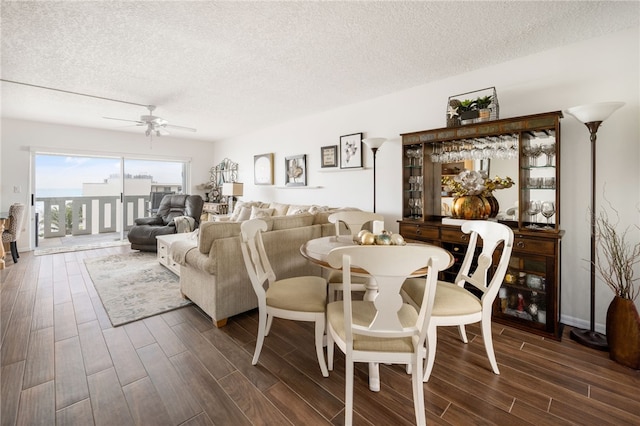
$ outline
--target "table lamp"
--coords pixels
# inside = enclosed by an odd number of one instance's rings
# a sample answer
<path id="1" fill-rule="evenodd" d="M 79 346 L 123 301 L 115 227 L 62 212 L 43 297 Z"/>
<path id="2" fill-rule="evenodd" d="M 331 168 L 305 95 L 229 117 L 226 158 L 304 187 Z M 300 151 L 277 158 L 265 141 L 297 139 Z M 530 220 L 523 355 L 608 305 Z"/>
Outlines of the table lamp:
<path id="1" fill-rule="evenodd" d="M 232 182 L 230 183 L 223 183 L 222 190 L 222 195 L 227 197 L 229 206 L 229 213 L 233 213 L 233 205 L 235 201 L 235 197 L 243 195 L 243 183 Z"/>
<path id="2" fill-rule="evenodd" d="M 596 142 L 596 136 L 598 129 L 602 122 L 608 118 L 613 112 L 625 104 L 621 102 L 603 102 L 592 104 L 578 106 L 567 109 L 567 113 L 586 125 L 590 132 L 591 150 L 591 193 L 590 216 L 590 267 L 590 329 L 588 330 L 573 328 L 570 333 L 570 338 L 577 342 L 593 349 L 606 351 L 608 348 L 606 336 L 595 331 L 595 300 L 596 250 Z"/>

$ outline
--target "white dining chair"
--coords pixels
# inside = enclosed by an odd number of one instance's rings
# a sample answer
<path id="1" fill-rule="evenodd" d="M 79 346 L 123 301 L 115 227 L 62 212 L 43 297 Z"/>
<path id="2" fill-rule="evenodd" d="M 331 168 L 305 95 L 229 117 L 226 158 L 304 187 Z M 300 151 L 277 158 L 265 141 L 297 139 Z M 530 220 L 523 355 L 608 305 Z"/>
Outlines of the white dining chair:
<path id="1" fill-rule="evenodd" d="M 315 322 L 315 345 L 318 362 L 323 376 L 328 378 L 328 372 L 324 357 L 323 344 L 325 329 L 326 300 L 327 284 L 324 278 L 316 276 L 301 276 L 278 280 L 269 262 L 264 246 L 261 233 L 267 230 L 267 223 L 259 218 L 242 222 L 241 227 L 241 248 L 246 268 L 254 290 L 258 299 L 259 318 L 258 333 L 252 364 L 257 364 L 265 338 L 269 333 L 274 317 L 292 320 Z"/>
<path id="2" fill-rule="evenodd" d="M 340 236 L 344 228 L 354 237 L 363 229 L 367 229 L 376 234 L 384 230 L 384 216 L 376 213 L 355 210 L 353 211 L 342 211 L 331 214 L 328 218 L 329 222 L 335 224 L 335 234 Z M 338 299 L 336 296 L 343 288 L 342 275 L 339 271 L 330 271 L 328 278 L 329 287 L 328 298 L 329 303 Z M 354 275 L 352 278 L 352 291 L 367 291 L 368 277 Z"/>
<path id="3" fill-rule="evenodd" d="M 438 281 L 428 336 L 428 352 L 423 381 L 428 381 L 434 365 L 437 342 L 437 326 L 458 326 L 460 336 L 464 344 L 468 342 L 464 325 L 480 322 L 485 349 L 494 374 L 500 374 L 494 351 L 491 330 L 492 305 L 502 283 L 507 270 L 513 246 L 514 235 L 512 230 L 506 225 L 490 221 L 474 220 L 465 222 L 462 226 L 462 231 L 469 235 L 467 250 L 459 271 L 453 283 L 442 281 Z M 422 303 L 425 286 L 423 281 L 411 278 L 404 283 L 402 290 L 404 299 L 418 309 Z M 478 297 L 465 288 L 465 283 L 474 287 L 482 296 Z M 495 250 L 502 250 L 498 262 L 492 270 Z M 479 236 L 482 241 L 482 248 L 479 255 L 475 256 Z M 491 281 L 487 279 L 491 271 Z"/>
<path id="4" fill-rule="evenodd" d="M 328 262 L 333 268 L 342 268 L 344 287 L 344 300 L 329 303 L 327 307 L 327 354 L 329 371 L 333 369 L 334 343 L 346 356 L 345 378 L 345 425 L 352 425 L 353 410 L 354 362 L 402 364 L 411 365 L 413 398 L 417 425 L 422 425 L 426 423 L 422 377 L 423 365 L 427 350 L 426 339 L 439 271 L 447 268 L 450 262 L 450 254 L 440 247 L 425 245 L 409 245 L 405 246 L 352 246 L 335 248 L 329 253 Z M 378 286 L 379 292 L 374 301 L 351 300 L 351 278 L 354 266 L 369 274 Z M 400 292 L 404 280 L 418 270 L 427 277 L 420 278 L 425 289 L 419 310 L 403 302 Z"/>

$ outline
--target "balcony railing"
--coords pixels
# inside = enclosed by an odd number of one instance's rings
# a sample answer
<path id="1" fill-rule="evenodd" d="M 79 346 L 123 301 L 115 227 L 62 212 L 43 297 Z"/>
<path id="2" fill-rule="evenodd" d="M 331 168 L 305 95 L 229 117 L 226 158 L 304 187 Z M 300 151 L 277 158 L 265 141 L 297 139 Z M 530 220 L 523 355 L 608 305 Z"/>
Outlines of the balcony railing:
<path id="1" fill-rule="evenodd" d="M 50 197 L 36 198 L 36 210 L 39 214 L 38 234 L 46 238 L 107 233 L 120 232 L 123 227 L 121 217 L 118 212 L 123 208 L 124 216 L 124 230 L 128 231 L 133 225 L 136 218 L 149 216 L 149 196 L 136 195 L 125 196 L 123 204 L 119 195 L 115 196 Z"/>

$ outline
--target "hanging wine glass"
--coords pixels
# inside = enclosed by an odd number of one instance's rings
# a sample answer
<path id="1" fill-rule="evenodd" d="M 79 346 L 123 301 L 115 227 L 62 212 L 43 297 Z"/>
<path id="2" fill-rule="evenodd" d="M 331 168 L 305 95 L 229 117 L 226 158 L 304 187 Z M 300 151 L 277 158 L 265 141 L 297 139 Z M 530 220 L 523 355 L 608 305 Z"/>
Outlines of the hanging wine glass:
<path id="1" fill-rule="evenodd" d="M 506 135 L 509 139 L 509 151 L 510 153 L 509 158 L 512 159 L 517 159 L 518 157 L 518 136 L 514 134 Z"/>
<path id="2" fill-rule="evenodd" d="M 547 220 L 547 224 L 542 228 L 545 229 L 554 229 L 550 224 L 550 219 L 555 213 L 555 205 L 553 201 L 544 201 L 541 206 L 541 213 Z"/>
<path id="3" fill-rule="evenodd" d="M 441 160 L 441 155 L 442 145 L 440 144 L 433 144 L 432 151 L 430 155 L 432 163 L 439 163 Z"/>

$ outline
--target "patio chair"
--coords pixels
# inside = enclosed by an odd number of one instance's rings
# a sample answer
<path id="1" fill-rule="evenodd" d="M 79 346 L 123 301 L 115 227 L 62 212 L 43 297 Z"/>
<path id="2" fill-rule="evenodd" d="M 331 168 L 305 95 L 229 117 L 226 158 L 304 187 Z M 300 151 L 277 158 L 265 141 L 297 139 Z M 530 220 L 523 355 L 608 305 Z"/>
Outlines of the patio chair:
<path id="1" fill-rule="evenodd" d="M 14 263 L 18 262 L 19 255 L 17 247 L 17 241 L 21 233 L 25 210 L 25 205 L 20 203 L 16 203 L 10 206 L 8 216 L 8 224 L 2 234 L 2 243 L 9 243 L 12 258 Z"/>

